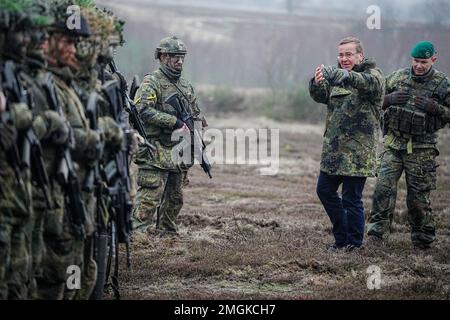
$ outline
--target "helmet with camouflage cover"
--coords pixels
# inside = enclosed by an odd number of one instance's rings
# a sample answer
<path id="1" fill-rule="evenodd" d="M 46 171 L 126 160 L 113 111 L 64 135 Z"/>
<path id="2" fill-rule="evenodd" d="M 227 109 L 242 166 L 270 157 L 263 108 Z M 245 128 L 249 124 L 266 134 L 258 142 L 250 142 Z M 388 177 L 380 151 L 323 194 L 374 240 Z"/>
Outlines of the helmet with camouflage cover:
<path id="1" fill-rule="evenodd" d="M 50 4 L 55 21 L 47 30 L 51 33 L 56 32 L 74 36 L 79 37 L 87 37 L 91 36 L 91 31 L 89 27 L 88 23 L 86 19 L 78 10 L 81 8 L 74 1 L 68 0 L 51 0 Z M 73 26 L 69 25 L 73 22 Z"/>
<path id="2" fill-rule="evenodd" d="M 24 11 L 31 5 L 31 1 L 23 0 L 2 0 L 0 3 L 0 32 L 5 33 L 17 31 L 22 31 L 29 28 L 32 23 L 30 16 Z"/>
<path id="3" fill-rule="evenodd" d="M 156 58 L 154 59 L 159 59 L 161 55 L 161 54 L 165 53 L 172 54 L 176 54 L 183 55 L 187 54 L 187 50 L 185 45 L 184 44 L 180 39 L 175 36 L 171 36 L 173 37 L 167 37 L 162 39 L 160 42 L 159 46 L 156 48 L 154 57 Z"/>
<path id="4" fill-rule="evenodd" d="M 32 0 L 2 0 L 0 3 L 0 54 L 12 59 L 19 59 L 24 57 L 26 53 L 26 47 L 30 41 L 27 31 L 33 27 L 33 22 L 28 10 L 32 3 Z"/>
<path id="5" fill-rule="evenodd" d="M 47 0 L 35 0 L 27 9 L 27 13 L 30 17 L 33 24 L 29 33 L 30 35 L 30 42 L 27 49 L 27 55 L 35 57 L 43 57 L 44 54 L 43 49 L 43 44 L 48 37 L 47 28 L 55 22 L 54 17 L 50 8 L 49 4 Z"/>

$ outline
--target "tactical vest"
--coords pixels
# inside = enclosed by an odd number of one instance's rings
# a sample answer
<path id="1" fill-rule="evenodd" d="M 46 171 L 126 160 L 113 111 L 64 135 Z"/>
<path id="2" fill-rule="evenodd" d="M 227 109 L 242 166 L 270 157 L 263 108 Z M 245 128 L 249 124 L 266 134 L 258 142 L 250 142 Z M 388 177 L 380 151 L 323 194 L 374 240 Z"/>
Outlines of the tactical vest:
<path id="1" fill-rule="evenodd" d="M 156 89 L 157 101 L 154 107 L 158 110 L 173 115 L 179 118 L 180 116 L 177 111 L 169 104 L 165 103 L 170 96 L 174 93 L 178 93 L 180 99 L 184 100 L 186 104 L 189 108 L 191 113 L 193 112 L 192 108 L 192 104 L 195 99 L 190 89 L 189 83 L 182 77 L 175 83 L 171 82 L 159 69 L 151 74 L 156 80 L 159 87 L 157 91 Z M 171 128 L 160 128 L 160 133 L 156 135 L 152 134 L 152 140 L 160 141 L 165 147 L 172 147 L 178 143 L 178 141 L 172 141 L 171 139 L 173 131 Z"/>
<path id="2" fill-rule="evenodd" d="M 446 93 L 442 84 L 446 79 L 443 73 L 433 70 L 434 74 L 428 80 L 421 82 L 412 80 L 411 74 L 401 79 L 391 91 L 402 91 L 410 93 L 410 97 L 406 104 L 395 106 L 390 106 L 386 111 L 384 115 L 384 125 L 395 135 L 404 137 L 409 139 L 411 137 L 414 141 L 426 143 L 436 143 L 436 132 L 445 125 L 442 121 L 440 117 L 431 115 L 418 109 L 414 105 L 415 97 L 420 96 L 431 98 L 436 101 L 441 102 L 445 97 Z"/>

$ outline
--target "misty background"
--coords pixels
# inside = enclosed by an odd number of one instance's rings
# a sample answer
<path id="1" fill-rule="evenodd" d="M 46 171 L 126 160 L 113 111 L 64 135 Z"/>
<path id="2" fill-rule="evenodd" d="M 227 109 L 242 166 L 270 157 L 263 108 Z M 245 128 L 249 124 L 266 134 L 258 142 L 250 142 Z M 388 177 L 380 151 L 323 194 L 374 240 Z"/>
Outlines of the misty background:
<path id="1" fill-rule="evenodd" d="M 450 2 L 446 0 L 357 0 L 338 1 L 312 0 L 136 0 L 96 0 L 97 6 L 111 8 L 125 23 L 125 45 L 118 50 L 117 65 L 130 81 L 134 73 L 142 77 L 157 68 L 159 63 L 153 59 L 154 50 L 162 37 L 175 34 L 186 44 L 188 51 L 185 64 L 184 74 L 198 90 L 202 109 L 210 113 L 233 113 L 259 115 L 280 120 L 291 120 L 307 122 L 322 122 L 325 111 L 309 98 L 307 84 L 317 66 L 322 64 L 335 66 L 338 40 L 350 35 L 358 37 L 363 41 L 366 57 L 374 57 L 386 75 L 397 69 L 410 66 L 410 52 L 415 43 L 424 40 L 433 41 L 438 53 L 436 68 L 450 74 Z M 366 22 L 370 15 L 366 10 L 372 4 L 381 8 L 381 30 L 371 30 L 367 28 Z"/>

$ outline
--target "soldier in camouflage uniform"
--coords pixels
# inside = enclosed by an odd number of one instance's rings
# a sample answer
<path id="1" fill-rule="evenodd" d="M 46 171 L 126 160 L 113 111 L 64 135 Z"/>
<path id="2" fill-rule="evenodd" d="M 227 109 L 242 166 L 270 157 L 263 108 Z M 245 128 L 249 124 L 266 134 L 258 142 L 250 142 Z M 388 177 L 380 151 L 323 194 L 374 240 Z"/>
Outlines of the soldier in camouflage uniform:
<path id="1" fill-rule="evenodd" d="M 157 150 L 152 158 L 145 147 L 141 147 L 135 161 L 139 168 L 138 175 L 138 189 L 136 197 L 136 202 L 133 214 L 138 223 L 145 227 L 150 224 L 156 212 L 157 218 L 156 230 L 162 234 L 176 234 L 178 229 L 176 219 L 183 205 L 183 196 L 182 191 L 183 179 L 192 163 L 182 164 L 172 158 L 172 148 L 177 145 L 179 141 L 172 141 L 172 134 L 174 130 L 181 129 L 185 131 L 189 130 L 184 122 L 179 119 L 179 112 L 173 107 L 166 103 L 168 98 L 175 94 L 185 102 L 195 119 L 199 119 L 200 111 L 197 105 L 197 98 L 192 85 L 181 76 L 182 68 L 187 51 L 185 45 L 175 36 L 162 39 L 155 53 L 155 59 L 160 60 L 160 68 L 145 77 L 135 97 L 135 102 L 148 135 L 151 142 L 156 146 Z"/>
<path id="2" fill-rule="evenodd" d="M 23 11 L 28 5 L 22 1 L 5 1 L 0 4 L 0 70 L 5 70 L 8 63 L 12 68 L 13 75 L 10 80 L 20 92 L 14 92 L 13 88 L 2 87 L 5 98 L 3 100 L 4 108 L 8 107 L 6 111 L 2 112 L 0 147 L 0 179 L 2 183 L 0 199 L 0 299 L 27 299 L 31 265 L 30 254 L 30 239 L 26 236 L 33 218 L 31 191 L 31 168 L 22 166 L 22 159 L 25 159 L 21 147 L 24 143 L 23 137 L 32 125 L 32 115 L 23 85 L 19 78 L 20 65 L 24 59 L 26 46 L 30 40 L 26 31 L 32 23 L 29 17 Z M 18 159 L 13 160 L 6 155 L 16 146 Z M 2 74 L 2 83 L 7 80 L 3 78 L 7 74 Z"/>
<path id="3" fill-rule="evenodd" d="M 380 113 L 384 94 L 384 80 L 382 71 L 376 65 L 374 60 L 365 58 L 361 42 L 355 38 L 345 38 L 339 44 L 338 67 L 326 67 L 322 65 L 316 69 L 315 77 L 310 81 L 310 94 L 315 101 L 327 105 L 327 115 L 320 169 L 320 174 L 317 186 L 317 193 L 332 223 L 335 243 L 329 247 L 330 252 L 345 248 L 349 251 L 359 247 L 363 244 L 364 224 L 364 209 L 362 199 L 362 194 L 365 183 L 367 177 L 375 176 L 377 164 L 377 138 L 379 134 Z M 342 183 L 342 198 L 338 195 L 337 190 Z"/>
<path id="4" fill-rule="evenodd" d="M 31 40 L 27 48 L 27 54 L 22 65 L 20 76 L 33 102 L 33 111 L 34 115 L 33 126 L 35 133 L 41 142 L 43 157 L 49 180 L 50 208 L 48 208 L 44 194 L 41 188 L 33 185 L 33 204 L 34 218 L 28 236 L 31 240 L 32 266 L 29 293 L 29 298 L 35 298 L 37 293 L 35 277 L 41 277 L 41 262 L 44 249 L 44 222 L 47 217 L 54 217 L 51 221 L 62 221 L 64 214 L 64 195 L 61 185 L 57 182 L 56 173 L 60 158 L 57 152 L 58 148 L 69 143 L 69 126 L 66 120 L 55 111 L 51 110 L 47 100 L 47 94 L 42 86 L 49 74 L 46 70 L 46 63 L 43 49 L 48 35 L 45 29 L 54 21 L 47 3 L 40 1 L 35 1 L 28 9 L 29 14 L 36 23 L 29 31 Z M 58 224 L 48 224 L 45 231 L 46 236 L 59 232 L 60 223 Z"/>
<path id="5" fill-rule="evenodd" d="M 425 41 L 417 44 L 412 51 L 412 67 L 406 68 L 394 72 L 386 78 L 386 95 L 384 99 L 384 127 L 386 135 L 384 142 L 384 152 L 382 158 L 381 167 L 373 197 L 373 206 L 368 221 L 368 235 L 375 239 L 381 239 L 388 234 L 390 228 L 395 207 L 397 191 L 397 184 L 404 170 L 406 174 L 408 218 L 411 229 L 411 237 L 413 245 L 422 248 L 428 248 L 435 239 L 435 227 L 430 200 L 430 191 L 436 189 L 436 158 L 439 153 L 437 146 L 437 131 L 450 121 L 450 105 L 449 82 L 445 74 L 437 70 L 433 66 L 437 59 L 433 44 Z"/>
<path id="6" fill-rule="evenodd" d="M 123 146 L 124 140 L 124 132 L 111 116 L 109 116 L 111 108 L 106 99 L 102 94 L 98 71 L 102 66 L 99 69 L 99 60 L 104 59 L 103 53 L 108 50 L 111 45 L 118 45 L 121 41 L 112 41 L 111 38 L 118 39 L 116 29 L 111 16 L 105 12 L 98 9 L 92 3 L 82 8 L 81 12 L 86 18 L 90 27 L 93 32 L 90 38 L 80 39 L 77 44 L 77 59 L 71 66 L 75 74 L 75 81 L 77 84 L 77 91 L 83 104 L 87 106 L 90 93 L 94 92 L 98 95 L 96 100 L 98 115 L 98 129 L 102 134 L 105 145 L 105 153 L 101 163 L 105 164 L 111 154 L 115 154 Z M 95 285 L 97 276 L 97 267 L 94 257 L 93 229 L 86 236 L 84 255 L 84 270 L 82 271 L 81 286 L 76 298 L 81 299 L 89 299 Z M 108 222 L 108 212 L 104 209 L 108 207 L 108 196 L 97 193 L 95 209 L 92 213 L 92 221 L 98 221 L 99 218 L 103 218 Z"/>
<path id="7" fill-rule="evenodd" d="M 69 66 L 74 61 L 76 52 L 76 45 L 78 37 L 90 37 L 90 30 L 84 17 L 80 15 L 80 28 L 69 29 L 66 24 L 67 17 L 66 13 L 67 7 L 71 5 L 71 1 L 59 1 L 53 4 L 54 13 L 56 22 L 49 28 L 49 41 L 46 53 L 49 71 L 53 73 L 55 80 L 57 97 L 63 108 L 65 116 L 73 130 L 74 142 L 71 154 L 73 159 L 76 163 L 76 174 L 80 183 L 80 189 L 89 167 L 101 157 L 101 139 L 99 133 L 89 128 L 89 123 L 84 114 L 84 108 L 74 88 L 74 76 Z M 45 229 L 52 225 L 59 226 L 59 232 L 54 234 L 44 233 L 45 247 L 45 252 L 42 263 L 42 276 L 37 278 L 38 290 L 38 297 L 46 299 L 72 299 L 76 291 L 66 288 L 67 268 L 72 265 L 78 265 L 82 270 L 83 262 L 84 240 L 83 235 L 76 231 L 74 222 L 69 214 L 66 202 L 66 209 L 63 217 L 46 216 Z M 84 229 L 87 233 L 92 232 L 93 226 L 92 217 L 89 213 L 94 207 L 93 198 L 84 191 L 82 196 L 83 204 L 87 212 Z"/>

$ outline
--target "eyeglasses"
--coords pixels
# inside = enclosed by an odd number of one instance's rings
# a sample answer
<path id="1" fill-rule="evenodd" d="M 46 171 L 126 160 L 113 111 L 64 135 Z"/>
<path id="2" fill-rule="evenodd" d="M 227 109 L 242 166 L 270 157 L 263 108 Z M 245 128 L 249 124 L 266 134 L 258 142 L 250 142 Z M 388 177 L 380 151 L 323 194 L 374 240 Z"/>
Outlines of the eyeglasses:
<path id="1" fill-rule="evenodd" d="M 343 59 L 344 57 L 346 58 L 350 58 L 359 53 L 346 52 L 342 54 L 339 54 L 337 57 L 338 61 L 339 60 Z"/>
<path id="2" fill-rule="evenodd" d="M 176 60 L 177 62 L 180 58 L 183 62 L 185 59 L 185 55 L 179 54 L 169 54 L 169 56 L 170 58 Z"/>

